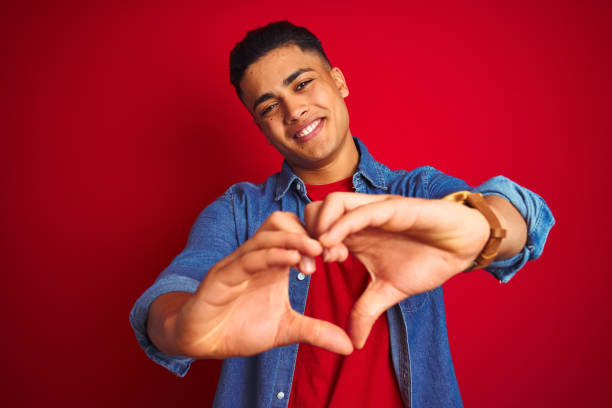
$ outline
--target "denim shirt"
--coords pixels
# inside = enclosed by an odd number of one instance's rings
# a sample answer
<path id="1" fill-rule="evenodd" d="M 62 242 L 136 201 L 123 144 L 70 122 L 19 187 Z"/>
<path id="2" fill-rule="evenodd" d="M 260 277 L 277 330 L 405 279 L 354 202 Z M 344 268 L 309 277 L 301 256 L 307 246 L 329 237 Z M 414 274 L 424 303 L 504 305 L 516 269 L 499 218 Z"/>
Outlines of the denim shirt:
<path id="1" fill-rule="evenodd" d="M 271 176 L 263 184 L 241 183 L 232 186 L 220 197 L 202 211 L 192 228 L 186 247 L 159 276 L 154 283 L 136 302 L 130 314 L 130 320 L 140 346 L 150 358 L 179 376 L 184 376 L 193 360 L 185 357 L 167 355 L 159 351 L 148 338 L 146 328 L 149 305 L 159 296 L 170 291 L 195 292 L 200 282 L 211 267 L 255 234 L 260 225 L 275 211 L 287 211 L 295 213 L 303 220 L 304 207 L 310 202 L 303 181 L 293 173 L 285 161 L 280 172 Z M 404 405 L 416 408 L 461 407 L 462 403 L 454 371 L 448 342 L 442 288 L 409 297 L 387 311 L 393 365 Z M 542 198 L 502 176 L 497 176 L 474 188 L 431 167 L 420 167 L 411 171 L 399 170 L 392 171 L 372 157 L 363 143 L 355 137 L 360 156 L 359 166 L 353 177 L 353 185 L 356 192 L 374 194 L 388 194 L 435 199 L 460 190 L 469 190 L 487 195 L 498 195 L 510 201 L 522 215 L 528 225 L 528 238 L 524 249 L 512 258 L 494 262 L 486 270 L 502 282 L 506 282 L 529 260 L 536 259 L 542 252 L 547 235 L 555 220 Z M 224 359 L 214 403 L 214 407 L 286 407 L 289 401 L 298 344 L 276 348 L 254 356 Z M 288 289 L 291 306 L 300 313 L 304 313 L 310 278 L 298 279 L 298 270 L 291 269 Z"/>

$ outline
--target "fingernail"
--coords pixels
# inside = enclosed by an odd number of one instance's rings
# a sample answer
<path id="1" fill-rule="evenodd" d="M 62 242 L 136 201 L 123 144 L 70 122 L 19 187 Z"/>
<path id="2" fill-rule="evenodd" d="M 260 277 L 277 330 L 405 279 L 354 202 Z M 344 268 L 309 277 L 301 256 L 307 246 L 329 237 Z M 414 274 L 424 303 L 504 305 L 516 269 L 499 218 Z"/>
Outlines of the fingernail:
<path id="1" fill-rule="evenodd" d="M 345 262 L 348 258 L 349 252 L 348 254 L 348 250 L 345 248 L 343 248 L 342 253 L 341 262 Z"/>
<path id="2" fill-rule="evenodd" d="M 324 242 L 328 237 L 328 233 L 323 233 L 323 234 L 319 236 L 319 240 L 320 242 Z"/>
<path id="3" fill-rule="evenodd" d="M 322 253 L 323 261 L 328 263 L 331 257 L 331 256 L 330 252 L 328 248 L 324 248 Z"/>
<path id="4" fill-rule="evenodd" d="M 315 271 L 315 262 L 313 258 L 305 256 L 303 256 L 300 262 L 300 269 L 304 272 L 306 272 L 310 273 Z"/>

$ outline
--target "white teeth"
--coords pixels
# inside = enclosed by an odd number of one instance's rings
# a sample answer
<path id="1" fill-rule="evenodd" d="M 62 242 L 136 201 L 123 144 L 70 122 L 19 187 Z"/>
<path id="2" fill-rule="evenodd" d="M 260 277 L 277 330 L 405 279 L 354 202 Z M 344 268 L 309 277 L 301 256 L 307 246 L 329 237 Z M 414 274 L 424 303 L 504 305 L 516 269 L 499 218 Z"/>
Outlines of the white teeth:
<path id="1" fill-rule="evenodd" d="M 305 128 L 296 134 L 297 137 L 300 138 L 305 136 L 312 132 L 318 125 L 320 121 L 320 119 L 313 122 Z"/>

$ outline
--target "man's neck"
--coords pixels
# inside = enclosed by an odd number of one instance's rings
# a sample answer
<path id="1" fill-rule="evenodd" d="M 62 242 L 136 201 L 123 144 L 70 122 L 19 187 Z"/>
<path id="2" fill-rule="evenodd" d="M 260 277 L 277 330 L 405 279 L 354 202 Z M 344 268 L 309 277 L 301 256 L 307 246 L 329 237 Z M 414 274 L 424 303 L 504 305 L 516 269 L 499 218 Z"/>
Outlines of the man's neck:
<path id="1" fill-rule="evenodd" d="M 327 163 L 315 168 L 303 168 L 295 166 L 291 166 L 295 174 L 303 180 L 305 184 L 318 185 L 328 184 L 351 177 L 352 177 L 358 167 L 359 161 L 359 153 L 352 137 L 348 137 L 346 141 L 346 146 L 340 150 L 338 156 L 334 158 Z"/>

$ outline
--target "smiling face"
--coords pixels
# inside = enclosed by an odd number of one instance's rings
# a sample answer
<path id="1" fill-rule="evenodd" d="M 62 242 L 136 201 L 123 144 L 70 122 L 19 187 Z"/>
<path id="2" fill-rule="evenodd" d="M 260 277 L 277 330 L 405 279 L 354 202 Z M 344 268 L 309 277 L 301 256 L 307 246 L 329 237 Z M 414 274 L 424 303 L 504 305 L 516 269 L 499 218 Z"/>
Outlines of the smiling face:
<path id="1" fill-rule="evenodd" d="M 287 160 L 293 171 L 307 183 L 322 184 L 339 180 L 351 176 L 358 163 L 358 154 L 350 133 L 348 113 L 344 98 L 349 94 L 342 72 L 337 68 L 330 68 L 316 52 L 302 51 L 297 45 L 287 45 L 272 50 L 248 67 L 240 84 L 243 102 L 268 140 Z"/>

